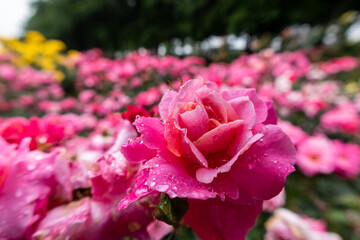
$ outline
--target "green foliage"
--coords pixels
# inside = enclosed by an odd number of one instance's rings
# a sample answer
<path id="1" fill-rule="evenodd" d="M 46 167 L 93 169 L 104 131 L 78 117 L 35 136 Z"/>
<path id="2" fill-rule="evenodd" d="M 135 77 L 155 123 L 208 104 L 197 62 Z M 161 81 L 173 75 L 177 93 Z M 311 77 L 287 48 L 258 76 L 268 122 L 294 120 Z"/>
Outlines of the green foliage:
<path id="1" fill-rule="evenodd" d="M 309 23 L 314 24 L 327 22 L 346 10 L 353 9 L 360 9 L 360 2 L 356 0 L 307 0 L 294 2 L 283 0 L 255 0 L 247 1 L 229 0 L 225 1 L 217 0 L 148 0 L 144 1 L 134 0 L 37 0 L 33 5 L 35 13 L 26 26 L 26 30 L 37 30 L 43 33 L 46 37 L 51 38 L 61 39 L 71 48 L 81 50 L 98 47 L 106 51 L 126 50 L 140 47 L 155 48 L 162 42 L 166 44 L 175 38 L 184 39 L 188 37 L 196 41 L 202 40 L 212 35 L 223 35 L 231 33 L 237 34 L 246 32 L 252 35 L 260 35 L 265 32 L 276 33 L 289 24 L 300 23 Z"/>

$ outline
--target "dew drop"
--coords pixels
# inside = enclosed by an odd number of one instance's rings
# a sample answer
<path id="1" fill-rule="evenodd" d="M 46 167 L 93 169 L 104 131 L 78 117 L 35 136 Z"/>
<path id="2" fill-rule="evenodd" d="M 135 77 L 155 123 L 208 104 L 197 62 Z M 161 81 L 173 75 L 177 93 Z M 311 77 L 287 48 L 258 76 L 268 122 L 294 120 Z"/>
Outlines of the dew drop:
<path id="1" fill-rule="evenodd" d="M 19 189 L 15 191 L 15 196 L 16 198 L 20 198 L 21 197 L 23 193 L 22 189 Z"/>
<path id="2" fill-rule="evenodd" d="M 176 186 L 173 186 L 172 188 L 175 192 L 178 188 Z"/>
<path id="3" fill-rule="evenodd" d="M 129 188 L 127 191 L 127 194 L 131 194 L 134 190 L 133 188 Z"/>
<path id="4" fill-rule="evenodd" d="M 138 197 L 147 192 L 147 190 L 145 189 L 139 189 L 135 191 L 135 195 Z"/>
<path id="5" fill-rule="evenodd" d="M 140 117 L 140 115 L 136 115 L 135 118 L 135 119 L 139 119 Z"/>
<path id="6" fill-rule="evenodd" d="M 29 170 L 34 170 L 36 167 L 36 165 L 32 163 L 28 165 L 27 168 Z"/>
<path id="7" fill-rule="evenodd" d="M 150 184 L 150 188 L 151 187 L 155 186 L 156 183 L 155 182 L 151 182 Z"/>
<path id="8" fill-rule="evenodd" d="M 269 155 L 265 153 L 264 156 L 265 157 Z"/>
<path id="9" fill-rule="evenodd" d="M 167 185 L 158 185 L 156 188 L 157 191 L 164 192 L 167 190 L 168 190 L 169 186 Z"/>
<path id="10" fill-rule="evenodd" d="M 255 164 L 249 164 L 248 167 L 250 170 L 254 168 L 255 166 Z"/>

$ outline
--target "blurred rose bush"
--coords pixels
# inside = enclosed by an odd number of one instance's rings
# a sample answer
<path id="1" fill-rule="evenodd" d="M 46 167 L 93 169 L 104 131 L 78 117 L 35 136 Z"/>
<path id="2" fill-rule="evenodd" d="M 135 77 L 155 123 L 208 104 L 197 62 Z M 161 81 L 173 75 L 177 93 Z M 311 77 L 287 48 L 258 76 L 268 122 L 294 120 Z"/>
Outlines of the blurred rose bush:
<path id="1" fill-rule="evenodd" d="M 30 32 L 22 39 L 1 39 L 3 46 L 0 57 L 0 239 L 118 239 L 130 237 L 141 239 L 159 239 L 163 238 L 191 239 L 244 239 L 248 230 L 255 224 L 246 239 L 358 239 L 360 235 L 360 179 L 360 126 L 359 59 L 352 57 L 341 57 L 320 62 L 312 62 L 307 51 L 276 53 L 270 50 L 242 56 L 230 63 L 206 63 L 202 58 L 194 57 L 178 58 L 170 56 L 159 57 L 143 51 L 129 53 L 122 59 L 106 59 L 98 48 L 86 52 L 64 54 L 65 45 L 58 40 L 46 40 L 40 33 Z M 284 191 L 285 178 L 293 169 L 296 148 L 296 172 L 289 175 Z M 282 206 L 291 210 L 276 209 Z"/>

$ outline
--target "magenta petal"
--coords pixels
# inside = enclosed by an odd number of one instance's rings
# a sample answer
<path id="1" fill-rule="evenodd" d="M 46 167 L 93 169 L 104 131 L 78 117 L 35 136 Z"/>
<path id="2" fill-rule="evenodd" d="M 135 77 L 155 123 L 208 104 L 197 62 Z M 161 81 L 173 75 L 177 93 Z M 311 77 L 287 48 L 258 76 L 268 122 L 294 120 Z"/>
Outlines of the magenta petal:
<path id="1" fill-rule="evenodd" d="M 199 105 L 197 105 L 195 109 L 192 111 L 186 111 L 185 113 L 181 114 L 180 115 L 181 123 L 181 127 L 188 129 L 187 134 L 188 138 L 192 140 L 196 140 L 197 139 L 209 130 L 209 119 L 205 110 L 203 106 Z"/>
<path id="2" fill-rule="evenodd" d="M 272 125 L 267 125 L 262 133 L 265 136 L 251 146 L 251 148 L 243 154 L 233 166 L 231 173 L 234 180 L 238 182 L 239 190 L 242 194 L 239 200 L 247 202 L 251 199 L 267 200 L 277 195 L 282 189 L 289 174 L 295 170 L 293 166 L 295 162 L 295 148 L 288 137 L 278 126 Z M 252 161 L 248 164 L 241 164 L 244 162 L 248 162 Z"/>
<path id="3" fill-rule="evenodd" d="M 253 103 L 250 101 L 249 97 L 245 96 L 243 96 L 230 100 L 229 102 L 237 114 L 239 119 L 240 119 L 244 120 L 246 125 L 250 128 L 252 128 L 256 122 L 257 121 L 257 117 L 255 111 Z"/>
<path id="4" fill-rule="evenodd" d="M 134 124 L 140 133 L 143 141 L 146 146 L 153 149 L 163 148 L 164 146 L 164 124 L 162 124 L 160 120 L 156 118 L 144 117 L 139 117 L 134 123 Z"/>
<path id="5" fill-rule="evenodd" d="M 226 150 L 231 141 L 235 139 L 239 131 L 238 131 L 240 127 L 244 122 L 243 120 L 238 120 L 225 124 L 223 124 L 206 133 L 193 143 L 202 153 L 212 153 Z"/>
<path id="6" fill-rule="evenodd" d="M 170 90 L 166 92 L 162 98 L 160 103 L 159 104 L 159 112 L 161 119 L 165 119 L 164 120 L 168 118 L 170 108 L 170 104 L 173 99 L 177 94 L 177 92 Z"/>
<path id="7" fill-rule="evenodd" d="M 159 192 L 164 192 L 168 194 L 171 198 L 177 197 L 186 198 L 203 199 L 212 198 L 216 197 L 216 193 L 210 190 L 212 187 L 199 182 L 193 177 L 191 177 L 184 167 L 180 163 L 174 162 L 168 162 L 160 157 L 156 157 L 147 162 L 144 167 L 148 168 L 149 174 L 148 179 L 145 184 L 150 188 Z"/>
<path id="8" fill-rule="evenodd" d="M 182 148 L 183 152 L 187 154 L 185 155 L 189 155 L 189 154 L 193 156 L 194 157 L 190 159 L 192 160 L 194 159 L 198 161 L 193 161 L 199 163 L 204 167 L 208 167 L 208 163 L 205 157 L 204 156 L 194 144 L 194 143 L 190 141 L 186 135 L 187 132 L 185 128 L 184 130 L 181 131 L 182 135 L 182 141 L 183 139 Z"/>
<path id="9" fill-rule="evenodd" d="M 186 82 L 180 89 L 178 93 L 174 97 L 170 103 L 168 113 L 171 113 L 173 109 L 174 109 L 178 102 L 194 102 L 194 92 L 201 87 L 206 84 L 204 80 L 200 78 L 198 78 L 191 81 Z"/>
<path id="10" fill-rule="evenodd" d="M 229 172 L 232 166 L 238 159 L 242 154 L 250 148 L 253 143 L 260 139 L 263 135 L 261 134 L 256 134 L 249 140 L 241 150 L 239 150 L 237 154 L 231 158 L 228 162 L 220 167 L 212 169 L 206 168 L 199 168 L 196 172 L 196 177 L 199 182 L 207 183 L 211 183 L 214 179 L 220 173 Z"/>
<path id="11" fill-rule="evenodd" d="M 181 147 L 180 144 L 177 146 L 180 147 L 182 152 L 187 156 L 191 156 L 190 159 L 195 162 L 200 164 L 204 167 L 208 167 L 208 163 L 206 159 L 203 154 L 199 151 L 190 139 L 188 138 L 187 133 L 188 129 L 180 128 L 179 124 L 178 124 L 180 116 L 179 114 L 175 114 L 175 123 L 174 127 L 180 132 L 181 142 Z"/>
<path id="12" fill-rule="evenodd" d="M 140 170 L 138 176 L 136 180 L 136 183 L 132 188 L 128 189 L 128 191 L 129 195 L 128 195 L 120 201 L 117 207 L 117 210 L 125 209 L 126 208 L 132 203 L 144 197 L 156 193 L 148 187 L 146 183 L 149 177 L 149 172 L 146 168 L 145 170 Z"/>
<path id="13" fill-rule="evenodd" d="M 32 236 L 32 239 L 85 239 L 83 235 L 88 227 L 91 223 L 91 212 L 90 205 L 91 201 L 88 197 L 78 201 L 71 202 L 71 203 L 67 205 L 62 205 L 55 208 L 48 212 L 46 217 L 41 221 L 36 231 Z M 89 235 L 89 239 L 93 239 Z"/>
<path id="14" fill-rule="evenodd" d="M 173 98 L 168 106 L 168 113 L 166 114 L 170 114 L 177 104 L 177 103 L 182 102 L 195 102 L 194 97 L 196 91 L 204 86 L 210 91 L 214 91 L 218 92 L 219 91 L 217 86 L 215 83 L 206 81 L 201 78 L 197 78 L 187 82 L 180 88 L 179 92 L 175 95 L 167 96 L 167 98 L 163 100 L 166 102 L 170 101 L 167 99 L 172 96 Z M 164 106 L 168 105 L 164 102 Z M 164 115 L 166 115 L 165 111 L 164 110 Z"/>
<path id="15" fill-rule="evenodd" d="M 132 144 L 123 144 L 121 147 L 121 153 L 123 154 L 127 161 L 134 163 L 136 163 L 153 158 L 155 156 L 157 152 L 155 149 L 151 149 L 146 146 L 143 142 L 140 136 L 139 138 L 135 140 Z"/>
<path id="16" fill-rule="evenodd" d="M 277 123 L 277 115 L 273 105 L 273 101 L 268 100 L 266 101 L 265 101 L 268 111 L 267 117 L 265 121 L 262 123 L 265 125 L 272 124 L 276 125 Z"/>
<path id="17" fill-rule="evenodd" d="M 262 122 L 266 120 L 267 116 L 267 107 L 265 103 L 261 100 L 258 97 L 255 89 L 236 88 L 234 89 L 227 90 L 222 93 L 223 98 L 228 101 L 232 99 L 236 98 L 240 96 L 248 96 L 250 100 L 254 105 L 255 110 L 257 118 L 257 122 Z"/>
<path id="18" fill-rule="evenodd" d="M 212 240 L 244 240 L 247 233 L 254 224 L 258 215 L 259 215 L 262 209 L 262 201 L 258 201 L 254 204 L 250 205 L 245 205 L 233 203 L 215 198 L 216 199 L 198 200 L 188 199 L 189 208 L 184 218 L 184 220 L 195 232 L 201 239 Z"/>
<path id="19" fill-rule="evenodd" d="M 200 99 L 202 104 L 206 107 L 206 106 L 210 108 L 213 112 L 212 114 L 216 116 L 211 116 L 211 112 L 209 112 L 209 118 L 213 118 L 217 120 L 221 123 L 224 123 L 233 121 L 237 119 L 238 119 L 237 115 L 233 108 L 228 102 L 223 99 L 219 93 L 215 92 L 211 92 L 207 89 L 204 90 L 208 90 L 204 93 L 202 93 L 203 88 L 197 91 L 196 94 L 199 98 Z"/>

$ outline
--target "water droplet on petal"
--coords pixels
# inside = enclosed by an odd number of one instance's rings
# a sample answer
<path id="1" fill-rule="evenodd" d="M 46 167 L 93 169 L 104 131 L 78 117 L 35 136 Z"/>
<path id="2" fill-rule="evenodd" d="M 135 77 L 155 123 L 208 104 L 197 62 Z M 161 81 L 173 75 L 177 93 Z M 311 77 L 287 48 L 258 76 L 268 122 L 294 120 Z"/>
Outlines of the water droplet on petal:
<path id="1" fill-rule="evenodd" d="M 147 192 L 147 189 L 139 189 L 135 191 L 135 195 L 138 197 Z"/>
<path id="2" fill-rule="evenodd" d="M 255 166 L 255 164 L 249 164 L 248 167 L 250 170 L 254 168 Z"/>
<path id="3" fill-rule="evenodd" d="M 150 188 L 151 187 L 155 186 L 156 183 L 155 182 L 151 182 L 150 184 Z"/>
<path id="4" fill-rule="evenodd" d="M 169 186 L 167 185 L 158 185 L 156 188 L 157 191 L 162 192 L 166 192 L 164 191 L 168 190 Z"/>
<path id="5" fill-rule="evenodd" d="M 23 193 L 22 189 L 17 189 L 15 192 L 15 196 L 16 198 L 20 198 L 21 197 Z"/>
<path id="6" fill-rule="evenodd" d="M 37 166 L 33 163 L 31 163 L 27 166 L 28 170 L 34 170 L 36 167 Z"/>

